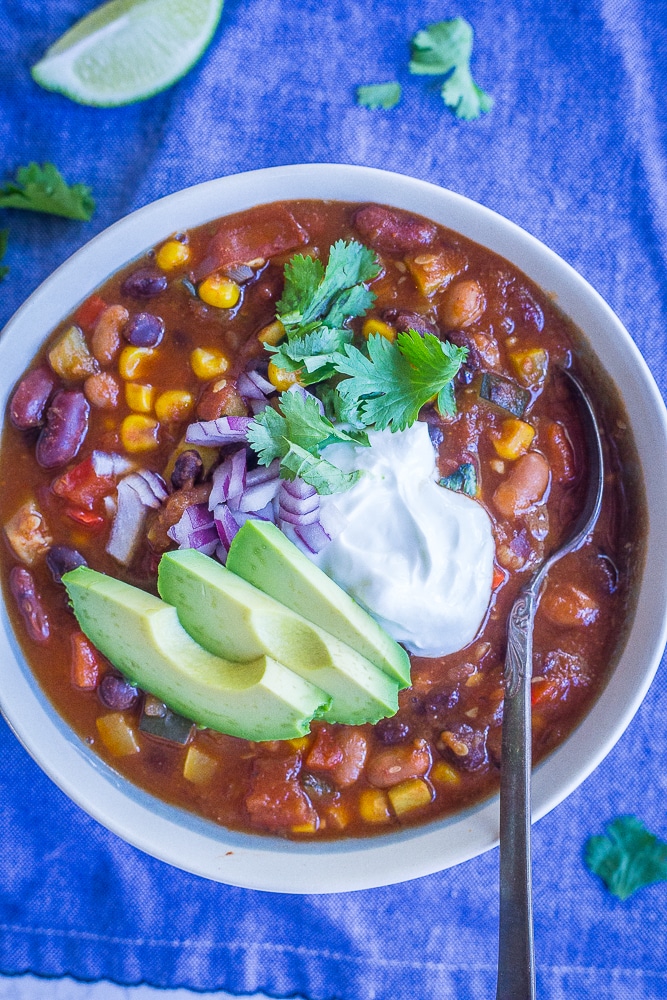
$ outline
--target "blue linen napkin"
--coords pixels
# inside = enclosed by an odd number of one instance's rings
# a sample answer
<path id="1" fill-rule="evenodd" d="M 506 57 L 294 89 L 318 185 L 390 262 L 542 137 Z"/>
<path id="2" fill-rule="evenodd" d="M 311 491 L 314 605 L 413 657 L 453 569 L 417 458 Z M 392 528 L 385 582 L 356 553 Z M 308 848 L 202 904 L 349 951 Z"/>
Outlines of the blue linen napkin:
<path id="1" fill-rule="evenodd" d="M 99 204 L 94 219 L 85 224 L 15 212 L 0 215 L 0 228 L 10 225 L 9 276 L 0 288 L 0 326 L 49 272 L 91 236 L 136 207 L 187 185 L 242 170 L 291 162 L 342 161 L 393 169 L 446 186 L 488 205 L 527 229 L 564 257 L 598 289 L 623 320 L 650 364 L 663 394 L 667 386 L 666 328 L 667 302 L 667 115 L 665 111 L 667 25 L 664 3 L 627 0 L 564 1 L 510 0 L 501 5 L 407 0 L 396 6 L 370 0 L 340 0 L 331 6 L 312 0 L 227 0 L 221 26 L 204 60 L 175 88 L 141 105 L 106 111 L 80 107 L 34 86 L 27 69 L 70 24 L 94 6 L 89 0 L 0 0 L 0 165 L 7 176 L 28 160 L 54 161 L 70 180 L 91 184 Z M 434 997 L 480 1000 L 494 995 L 497 921 L 497 854 L 492 852 L 453 870 L 397 886 L 345 895 L 293 897 L 270 895 L 209 883 L 149 858 L 110 834 L 63 797 L 0 722 L 0 971 L 210 990 L 348 1000 L 405 1000 Z M 582 865 L 582 844 L 616 814 L 633 812 L 665 839 L 667 693 L 664 666 L 638 714 L 613 752 L 579 790 L 534 828 L 538 994 L 546 999 L 667 997 L 663 918 L 667 885 L 649 887 L 624 904 L 611 897 Z M 433 83 L 407 75 L 408 39 L 426 23 L 457 15 L 468 17 L 477 32 L 472 71 L 497 102 L 492 113 L 473 123 L 458 122 L 443 108 Z M 354 105 L 354 85 L 396 78 L 404 85 L 403 101 L 393 111 L 369 111 Z"/>

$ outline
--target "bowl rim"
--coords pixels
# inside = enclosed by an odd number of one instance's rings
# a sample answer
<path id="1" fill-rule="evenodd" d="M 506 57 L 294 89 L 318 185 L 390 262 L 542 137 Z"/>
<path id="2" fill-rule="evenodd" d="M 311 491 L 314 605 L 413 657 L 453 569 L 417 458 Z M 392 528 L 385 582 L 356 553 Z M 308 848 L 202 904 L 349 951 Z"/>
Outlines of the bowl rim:
<path id="1" fill-rule="evenodd" d="M 652 456 L 642 467 L 648 512 L 646 560 L 634 618 L 624 651 L 596 703 L 567 740 L 535 769 L 533 780 L 533 822 L 546 814 L 582 783 L 618 741 L 636 712 L 656 672 L 667 637 L 667 537 L 660 533 L 655 503 L 667 493 L 667 411 L 651 373 L 628 332 L 602 298 L 573 268 L 532 235 L 488 208 L 450 190 L 405 175 L 373 168 L 329 162 L 271 167 L 207 181 L 152 202 L 111 225 L 70 257 L 34 291 L 6 325 L 0 339 L 0 366 L 4 372 L 2 403 L 49 332 L 114 272 L 174 232 L 188 229 L 258 204 L 303 198 L 391 204 L 433 219 L 496 251 L 556 297 L 561 308 L 585 332 L 605 370 L 621 390 L 640 455 Z M 0 709 L 17 737 L 38 764 L 71 799 L 104 826 L 144 852 L 184 870 L 212 880 L 258 890 L 298 894 L 339 892 L 388 885 L 440 871 L 494 848 L 498 841 L 498 795 L 454 815 L 422 826 L 369 838 L 320 843 L 287 841 L 274 837 L 236 833 L 161 801 L 118 775 L 69 729 L 33 679 L 15 637 L 3 603 L 0 633 Z"/>

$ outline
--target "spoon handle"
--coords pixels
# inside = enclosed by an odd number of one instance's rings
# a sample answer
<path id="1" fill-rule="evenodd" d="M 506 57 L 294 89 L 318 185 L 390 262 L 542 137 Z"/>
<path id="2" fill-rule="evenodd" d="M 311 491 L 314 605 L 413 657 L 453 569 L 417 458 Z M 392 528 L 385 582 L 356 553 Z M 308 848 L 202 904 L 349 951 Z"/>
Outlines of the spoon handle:
<path id="1" fill-rule="evenodd" d="M 537 602 L 535 580 L 517 598 L 510 614 L 505 672 L 506 681 L 503 717 L 500 810 L 500 896 L 498 974 L 496 1000 L 535 1000 L 535 974 L 532 909 L 531 838 L 531 688 L 533 623 Z"/>

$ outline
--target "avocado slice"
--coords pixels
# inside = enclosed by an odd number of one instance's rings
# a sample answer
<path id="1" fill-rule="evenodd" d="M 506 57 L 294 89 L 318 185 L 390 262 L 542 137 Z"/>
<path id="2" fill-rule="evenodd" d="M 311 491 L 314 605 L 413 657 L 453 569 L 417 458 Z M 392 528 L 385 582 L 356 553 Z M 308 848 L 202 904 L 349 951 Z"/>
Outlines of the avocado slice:
<path id="1" fill-rule="evenodd" d="M 196 641 L 211 653 L 237 661 L 251 660 L 264 654 L 275 658 L 303 678 L 317 685 L 332 697 L 331 706 L 321 717 L 329 721 L 355 725 L 372 722 L 394 714 L 398 708 L 398 683 L 354 649 L 275 600 L 227 569 L 215 560 L 193 549 L 166 552 L 162 557 L 158 571 L 158 589 L 162 598 L 176 608 L 181 624 Z"/>
<path id="2" fill-rule="evenodd" d="M 249 519 L 240 529 L 232 542 L 226 564 L 229 570 L 355 649 L 386 674 L 398 681 L 400 688 L 410 687 L 410 663 L 408 655 L 377 623 L 372 617 L 318 567 L 313 564 L 273 523 Z"/>
<path id="3" fill-rule="evenodd" d="M 200 724 L 227 734 L 255 741 L 290 739 L 307 734 L 312 716 L 329 707 L 329 696 L 272 658 L 261 655 L 247 663 L 232 663 L 211 654 L 192 639 L 179 622 L 176 609 L 142 590 L 86 567 L 80 567 L 63 575 L 72 607 L 82 629 L 91 641 L 127 678 L 163 701 L 174 711 Z"/>

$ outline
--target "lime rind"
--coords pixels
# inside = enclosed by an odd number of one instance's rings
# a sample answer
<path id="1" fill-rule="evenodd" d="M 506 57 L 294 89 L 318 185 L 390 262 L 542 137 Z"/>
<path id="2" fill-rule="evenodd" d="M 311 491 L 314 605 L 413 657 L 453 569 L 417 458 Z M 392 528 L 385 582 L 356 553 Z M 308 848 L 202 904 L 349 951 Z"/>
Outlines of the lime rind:
<path id="1" fill-rule="evenodd" d="M 33 79 L 45 89 L 61 93 L 78 103 L 100 107 L 114 107 L 145 100 L 178 82 L 195 64 L 206 50 L 220 21 L 224 0 L 112 0 L 78 22 L 50 48 L 32 70 Z"/>

